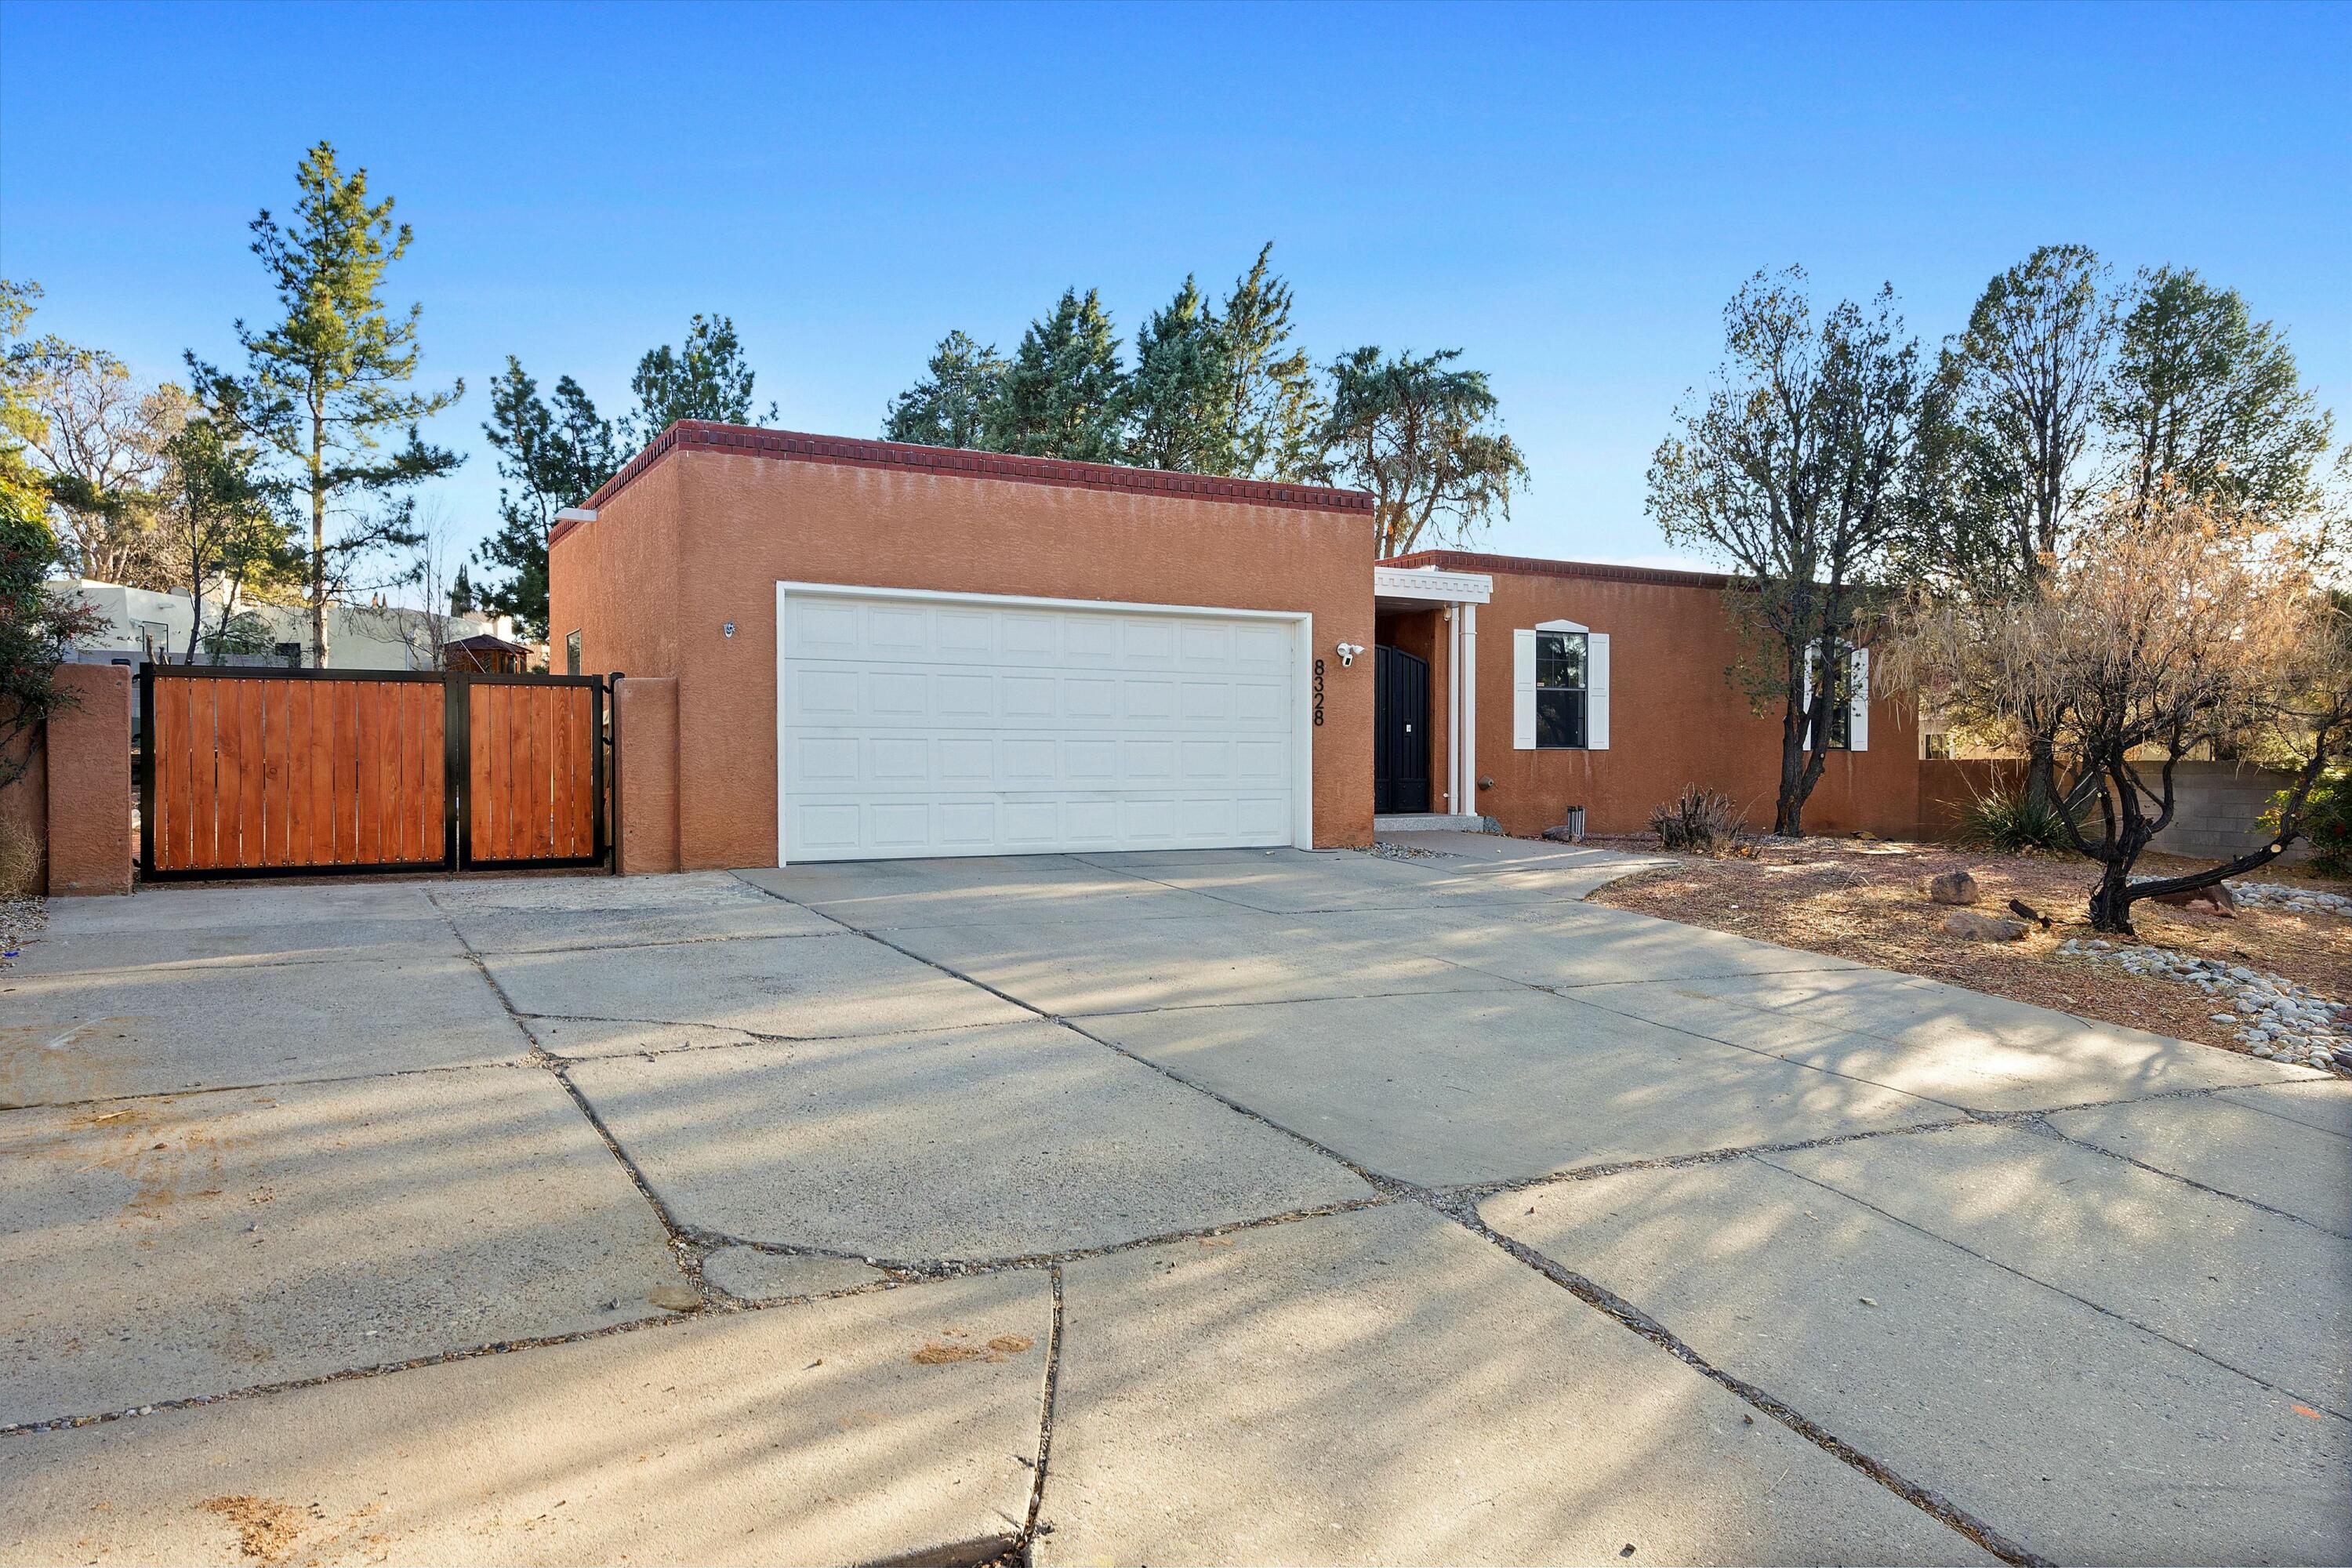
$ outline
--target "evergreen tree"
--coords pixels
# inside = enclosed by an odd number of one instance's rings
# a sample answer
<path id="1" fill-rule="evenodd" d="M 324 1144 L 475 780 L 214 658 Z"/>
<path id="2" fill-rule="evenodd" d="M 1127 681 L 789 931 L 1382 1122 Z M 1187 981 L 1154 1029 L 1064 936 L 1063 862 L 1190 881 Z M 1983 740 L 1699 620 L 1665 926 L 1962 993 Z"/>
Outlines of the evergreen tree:
<path id="1" fill-rule="evenodd" d="M 476 595 L 466 564 L 459 563 L 450 585 L 449 601 L 449 612 L 452 616 L 471 616 L 476 611 Z"/>
<path id="2" fill-rule="evenodd" d="M 491 385 L 492 416 L 482 428 L 499 455 L 500 525 L 477 552 L 477 560 L 505 571 L 506 578 L 478 592 L 480 609 L 510 615 L 534 635 L 544 636 L 548 620 L 548 534 L 557 511 L 582 503 L 617 471 L 622 462 L 612 423 L 601 417 L 586 393 L 568 374 L 558 379 L 551 403 L 541 397 L 536 381 L 509 355 L 505 369 Z"/>
<path id="3" fill-rule="evenodd" d="M 1234 424 L 1226 336 L 1190 275 L 1170 304 L 1146 320 L 1135 337 L 1136 367 L 1127 392 L 1125 461 L 1142 467 L 1185 472 L 1224 475 L 1234 472 Z"/>
<path id="4" fill-rule="evenodd" d="M 678 419 L 693 419 L 739 425 L 750 423 L 755 374 L 746 361 L 731 319 L 723 315 L 705 316 L 693 315 L 682 349 L 674 352 L 667 343 L 645 353 L 632 377 L 631 385 L 638 409 L 626 423 L 628 446 L 641 449 Z M 777 410 L 772 402 L 766 416 L 772 421 Z"/>
<path id="5" fill-rule="evenodd" d="M 299 163 L 295 222 L 281 226 L 265 208 L 249 226 L 284 314 L 279 322 L 258 333 L 235 323 L 247 365 L 242 375 L 229 374 L 187 355 L 199 399 L 215 408 L 237 408 L 247 434 L 293 470 L 292 488 L 306 498 L 310 531 L 307 584 L 314 664 L 327 666 L 326 604 L 347 590 L 361 561 L 418 542 L 402 499 L 420 482 L 452 472 L 463 458 L 421 441 L 417 425 L 462 395 L 462 380 L 445 392 L 420 393 L 406 389 L 419 363 L 417 304 L 394 318 L 382 300 L 385 271 L 413 243 L 410 226 L 392 223 L 393 200 L 370 204 L 365 169 L 343 176 L 331 146 L 322 141 Z M 406 444 L 387 452 L 381 438 L 404 428 Z"/>
<path id="6" fill-rule="evenodd" d="M 2300 384 L 2294 353 L 2271 322 L 2255 322 L 2239 292 L 2210 286 L 2195 271 L 2165 268 L 2143 274 L 2124 323 L 2106 416 L 2116 433 L 2122 482 L 2143 515 L 2155 508 L 2158 490 L 2220 503 L 2265 520 L 2284 520 L 2318 500 L 2315 467 L 2329 447 L 2333 418 Z"/>
<path id="7" fill-rule="evenodd" d="M 952 331 L 941 341 L 927 366 L 927 378 L 892 400 L 886 413 L 883 439 L 943 447 L 970 448 L 982 447 L 992 407 L 1001 395 L 1009 365 L 992 345 L 981 345 L 962 331 Z"/>
<path id="8" fill-rule="evenodd" d="M 1286 281 L 1270 271 L 1270 241 L 1228 295 L 1220 321 L 1230 437 L 1229 466 L 1219 472 L 1295 483 L 1310 479 L 1319 455 L 1318 432 L 1328 410 L 1318 394 L 1315 373 L 1304 349 L 1287 349 L 1291 332 L 1292 291 Z"/>
<path id="9" fill-rule="evenodd" d="M 1108 463 L 1119 461 L 1125 381 L 1112 323 L 1094 289 L 1080 297 L 1073 288 L 1064 293 L 1051 315 L 1032 324 L 1023 338 L 988 424 L 986 447 L 995 451 Z"/>

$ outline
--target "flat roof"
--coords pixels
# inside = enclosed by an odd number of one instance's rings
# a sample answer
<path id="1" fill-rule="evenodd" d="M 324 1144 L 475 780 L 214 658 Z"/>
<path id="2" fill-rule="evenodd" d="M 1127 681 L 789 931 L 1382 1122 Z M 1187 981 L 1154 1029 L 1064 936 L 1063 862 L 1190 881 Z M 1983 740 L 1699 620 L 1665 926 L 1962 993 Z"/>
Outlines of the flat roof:
<path id="1" fill-rule="evenodd" d="M 579 507 L 594 511 L 673 451 L 712 451 L 791 461 L 818 462 L 971 478 L 1307 510 L 1370 513 L 1374 501 L 1370 492 L 883 441 L 765 429 L 705 421 L 676 421 Z M 580 522 L 560 521 L 550 532 L 551 543 Z"/>
<path id="2" fill-rule="evenodd" d="M 1378 565 L 1401 568 L 1434 567 L 1450 571 L 1575 578 L 1601 581 L 1721 589 L 1732 586 L 1735 579 L 1725 574 L 1495 554 L 1453 550 L 1437 550 L 1414 552 L 1380 562 Z"/>

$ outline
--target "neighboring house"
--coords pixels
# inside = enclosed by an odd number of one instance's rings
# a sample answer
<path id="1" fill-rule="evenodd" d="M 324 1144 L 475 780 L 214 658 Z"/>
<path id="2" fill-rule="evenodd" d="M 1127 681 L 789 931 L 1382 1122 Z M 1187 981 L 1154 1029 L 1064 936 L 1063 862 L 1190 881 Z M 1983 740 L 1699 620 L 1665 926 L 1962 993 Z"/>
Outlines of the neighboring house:
<path id="1" fill-rule="evenodd" d="M 657 802 L 665 821 L 627 820 L 632 866 L 700 868 L 897 857 L 1366 843 L 1383 816 L 1487 816 L 1513 833 L 1535 834 L 1584 805 L 1590 831 L 1633 831 L 1687 782 L 1724 790 L 1769 825 L 1779 758 L 1777 715 L 1758 718 L 1723 678 L 1732 655 L 1718 578 L 1446 552 L 1376 563 L 1370 498 L 1363 493 L 680 421 L 551 532 L 551 626 L 571 667 L 643 677 L 649 721 L 631 729 L 630 799 Z M 1806 809 L 1809 827 L 1908 834 L 1917 822 L 1917 739 L 1897 706 L 1862 699 L 1843 717 L 1846 742 Z"/>
<path id="2" fill-rule="evenodd" d="M 511 617 L 436 615 L 408 606 L 331 603 L 328 608 L 329 660 L 332 668 L 352 669 L 429 669 L 440 667 L 443 646 L 489 636 L 503 647 L 530 649 L 515 641 Z M 191 597 L 68 577 L 49 582 L 50 593 L 98 608 L 107 624 L 97 636 L 76 645 L 76 658 L 84 662 L 186 662 L 194 612 Z M 246 604 L 238 611 L 257 616 L 268 631 L 271 646 L 268 653 L 241 658 L 238 662 L 310 663 L 308 606 Z M 225 610 L 219 598 L 207 595 L 204 614 L 206 632 L 221 626 Z"/>

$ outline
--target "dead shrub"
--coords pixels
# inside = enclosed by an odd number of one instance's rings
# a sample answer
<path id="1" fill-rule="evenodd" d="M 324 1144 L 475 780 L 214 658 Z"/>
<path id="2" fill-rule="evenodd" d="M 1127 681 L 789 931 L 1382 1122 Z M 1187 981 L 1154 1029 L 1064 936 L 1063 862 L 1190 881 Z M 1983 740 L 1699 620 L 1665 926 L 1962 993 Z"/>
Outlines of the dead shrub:
<path id="1" fill-rule="evenodd" d="M 43 847 L 40 839 L 28 826 L 13 817 L 0 816 L 0 898 L 22 898 L 35 893 L 40 870 Z"/>
<path id="2" fill-rule="evenodd" d="M 1745 836 L 1744 813 L 1728 796 L 1688 784 L 1675 799 L 1654 808 L 1650 816 L 1650 826 L 1665 850 L 1719 858 L 1738 853 Z"/>

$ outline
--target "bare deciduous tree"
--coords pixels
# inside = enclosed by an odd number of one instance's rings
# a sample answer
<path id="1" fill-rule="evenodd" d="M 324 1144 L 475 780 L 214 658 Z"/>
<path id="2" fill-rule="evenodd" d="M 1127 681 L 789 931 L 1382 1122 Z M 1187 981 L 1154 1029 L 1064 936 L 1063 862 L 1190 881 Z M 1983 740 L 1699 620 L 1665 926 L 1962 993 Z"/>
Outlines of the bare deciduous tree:
<path id="1" fill-rule="evenodd" d="M 1885 668 L 1932 703 L 2021 724 L 2025 713 L 2063 712 L 2055 735 L 2060 754 L 2096 781 L 2100 832 L 2095 837 L 2069 816 L 2063 820 L 2077 849 L 2103 865 L 2088 916 L 2097 931 L 2131 933 L 2130 906 L 2143 899 L 2209 886 L 2272 861 L 2300 834 L 2305 803 L 2320 773 L 2352 750 L 2352 623 L 2313 579 L 2301 542 L 2204 500 L 2165 493 L 2152 505 L 2128 493 L 2116 499 L 2041 583 L 2004 599 L 1968 597 L 1920 604 L 1900 618 Z M 2130 873 L 2149 842 L 2175 818 L 2177 764 L 2203 749 L 2279 761 L 2294 771 L 2274 832 L 2263 846 L 2221 866 L 2182 876 L 2134 881 Z"/>

